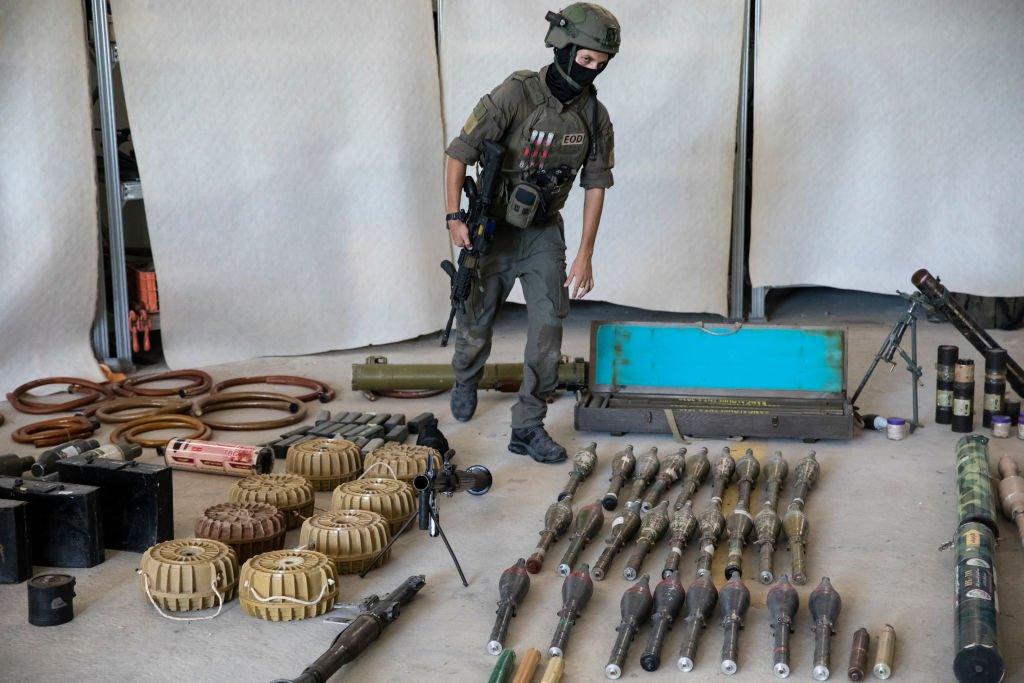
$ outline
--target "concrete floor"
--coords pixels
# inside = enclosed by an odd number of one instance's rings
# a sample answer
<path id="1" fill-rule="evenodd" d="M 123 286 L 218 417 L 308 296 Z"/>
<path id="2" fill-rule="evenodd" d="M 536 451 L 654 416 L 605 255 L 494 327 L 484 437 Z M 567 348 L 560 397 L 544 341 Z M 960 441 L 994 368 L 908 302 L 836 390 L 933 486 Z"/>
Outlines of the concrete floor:
<path id="1" fill-rule="evenodd" d="M 827 574 L 844 598 L 833 650 L 833 676 L 842 680 L 852 632 L 864 625 L 875 637 L 886 622 L 895 626 L 898 637 L 894 681 L 952 681 L 954 555 L 936 549 L 954 534 L 956 512 L 953 448 L 958 436 L 931 421 L 936 344 L 953 343 L 980 362 L 980 358 L 950 326 L 922 323 L 919 346 L 925 368 L 922 398 L 926 428 L 900 443 L 876 433 L 858 433 L 852 441 L 815 443 L 822 475 L 806 506 L 812 525 L 809 550 L 810 585 L 799 588 L 801 606 L 793 639 L 793 678 L 809 681 L 812 644 L 806 600 L 818 577 Z M 564 482 L 569 466 L 543 466 L 506 452 L 511 395 L 483 394 L 476 419 L 466 425 L 451 421 L 445 396 L 415 402 L 384 399 L 372 404 L 349 389 L 350 365 L 371 353 L 385 353 L 395 362 L 444 362 L 450 355 L 430 338 L 376 348 L 292 358 L 267 358 L 208 368 L 214 378 L 273 372 L 306 375 L 326 380 L 339 390 L 331 411 L 436 412 L 462 466 L 482 462 L 494 473 L 494 490 L 480 498 L 460 494 L 441 502 L 441 519 L 472 583 L 463 589 L 442 544 L 419 532 L 401 539 L 390 562 L 363 580 L 345 576 L 340 588 L 343 600 L 357 600 L 370 592 L 387 592 L 411 573 L 427 574 L 427 586 L 379 642 L 345 670 L 339 680 L 422 681 L 439 674 L 458 681 L 485 681 L 495 660 L 483 650 L 492 624 L 499 572 L 533 548 L 544 512 Z M 263 681 L 297 674 L 329 645 L 339 627 L 316 620 L 275 625 L 244 616 L 235 601 L 214 621 L 171 622 L 158 617 L 140 594 L 136 577 L 137 553 L 107 551 L 107 562 L 88 570 L 63 570 L 78 577 L 74 622 L 44 630 L 26 624 L 25 584 L 0 586 L 0 680 L 116 680 Z M 849 319 L 849 384 L 855 386 L 902 304 L 894 297 L 851 296 L 821 290 L 796 296 L 772 293 L 772 323 L 842 323 Z M 566 681 L 599 681 L 613 640 L 623 588 L 620 557 L 575 629 L 567 651 Z M 1024 680 L 1024 590 L 1024 555 L 1008 522 L 1002 521 L 1004 539 L 997 561 L 1000 580 L 1000 638 L 1010 680 Z M 553 570 L 566 544 L 560 541 L 511 626 L 507 645 L 521 652 L 529 646 L 545 651 L 556 622 L 562 581 Z M 626 443 L 670 452 L 677 447 L 670 438 L 576 433 L 572 427 L 573 399 L 564 395 L 551 406 L 548 427 L 569 448 L 597 441 L 600 469 L 583 486 L 578 500 L 590 501 L 605 491 L 609 457 Z M 662 669 L 652 675 L 640 670 L 638 658 L 647 634 L 642 631 L 625 666 L 624 679 L 725 680 L 719 669 L 721 634 L 716 618 L 703 636 L 693 673 L 682 675 L 673 664 L 681 637 L 678 629 L 669 634 Z M 771 680 L 771 638 L 763 585 L 748 580 L 753 602 L 741 637 L 739 681 Z M 194 517 L 204 508 L 225 499 L 233 478 L 175 472 L 176 536 L 191 536 Z M 907 374 L 901 367 L 892 374 L 879 370 L 860 402 L 865 411 L 905 415 L 910 412 Z M 593 304 L 578 307 L 567 324 L 564 352 L 585 355 L 590 318 L 681 318 Z M 521 357 L 523 311 L 510 307 L 496 332 L 493 359 L 510 361 Z M 793 467 L 811 446 L 796 441 L 751 441 L 731 447 L 752 448 L 759 459 L 779 448 Z M 0 451 L 29 452 L 9 442 L 10 430 L 33 419 L 0 405 L 9 422 L 0 433 Z M 1024 441 L 995 439 L 990 448 L 992 463 L 1009 451 L 1024 466 Z M 1017 358 L 1024 358 L 1024 334 L 994 333 Z M 270 435 L 263 433 L 218 434 L 216 438 L 257 444 Z M 690 548 L 683 557 L 684 586 L 691 582 L 695 550 Z M 665 553 L 660 546 L 644 566 L 657 574 Z M 725 553 L 720 547 L 712 572 L 720 587 Z M 790 557 L 785 549 L 776 555 L 776 567 L 786 569 Z M 745 574 L 754 576 L 754 552 L 747 550 Z M 696 497 L 699 510 L 711 495 L 706 485 Z M 593 563 L 601 549 L 595 544 L 582 559 Z M 727 442 L 701 441 L 713 454 Z M 733 487 L 724 500 L 727 514 L 736 500 Z M 328 509 L 331 494 L 320 493 L 317 506 Z M 760 486 L 752 504 L 759 506 Z M 297 530 L 287 540 L 297 544 Z"/>

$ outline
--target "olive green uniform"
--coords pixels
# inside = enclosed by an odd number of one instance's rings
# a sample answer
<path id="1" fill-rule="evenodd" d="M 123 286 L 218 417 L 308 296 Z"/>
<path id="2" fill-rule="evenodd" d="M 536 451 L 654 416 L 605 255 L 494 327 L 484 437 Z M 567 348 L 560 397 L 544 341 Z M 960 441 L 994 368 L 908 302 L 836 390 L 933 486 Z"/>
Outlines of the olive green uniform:
<path id="1" fill-rule="evenodd" d="M 517 278 L 521 281 L 528 312 L 528 328 L 523 377 L 517 404 L 512 409 L 512 428 L 527 428 L 542 424 L 546 411 L 546 398 L 555 391 L 562 336 L 562 320 L 569 312 L 569 296 L 566 287 L 566 245 L 560 212 L 577 172 L 584 189 L 612 187 L 613 131 L 606 109 L 598 102 L 592 85 L 564 105 L 552 95 L 545 82 L 546 66 L 540 72 L 518 71 L 480 100 L 459 135 L 447 146 L 447 155 L 469 165 L 479 161 L 484 140 L 496 140 L 507 148 L 502 166 L 502 181 L 493 215 L 504 216 L 510 190 L 522 174 L 521 164 L 537 168 L 544 152 L 529 144 L 533 130 L 553 134 L 542 165 L 550 172 L 560 169 L 559 180 L 545 187 L 545 205 L 528 228 L 520 229 L 498 220 L 489 254 L 481 260 L 479 282 L 475 282 L 465 310 L 458 313 L 456 346 L 452 363 L 458 383 L 477 385 L 490 352 L 494 317 L 508 296 Z"/>

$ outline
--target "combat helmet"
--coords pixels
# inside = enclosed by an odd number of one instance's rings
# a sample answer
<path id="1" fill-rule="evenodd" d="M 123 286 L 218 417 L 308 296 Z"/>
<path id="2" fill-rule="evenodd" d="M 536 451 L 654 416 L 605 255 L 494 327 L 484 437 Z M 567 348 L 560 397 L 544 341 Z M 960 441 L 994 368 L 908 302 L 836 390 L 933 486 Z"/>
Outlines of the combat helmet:
<path id="1" fill-rule="evenodd" d="M 596 50 L 614 56 L 620 49 L 620 24 L 614 15 L 606 9 L 593 3 L 577 2 L 569 5 L 557 13 L 548 11 L 546 18 L 550 26 L 544 41 L 548 47 L 561 48 L 572 45 L 582 48 Z"/>

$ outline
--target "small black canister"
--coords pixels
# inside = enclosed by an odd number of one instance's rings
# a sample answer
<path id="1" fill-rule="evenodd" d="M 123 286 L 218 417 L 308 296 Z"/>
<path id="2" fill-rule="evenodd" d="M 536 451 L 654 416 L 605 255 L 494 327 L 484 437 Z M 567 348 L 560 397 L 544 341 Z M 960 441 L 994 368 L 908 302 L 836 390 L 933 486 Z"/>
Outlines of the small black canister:
<path id="1" fill-rule="evenodd" d="M 1012 427 L 1018 425 L 1021 408 L 1021 403 L 1020 399 L 1011 394 L 1004 399 L 1005 414 L 1010 417 Z"/>
<path id="2" fill-rule="evenodd" d="M 62 624 L 70 621 L 74 618 L 73 601 L 75 595 L 74 588 L 76 581 L 73 576 L 62 574 L 42 574 L 31 578 L 28 582 L 28 619 L 31 624 L 38 626 L 52 626 Z"/>
<path id="3" fill-rule="evenodd" d="M 936 380 L 935 419 L 936 424 L 951 424 L 953 412 L 953 399 L 954 367 L 958 357 L 958 347 L 953 345 L 939 345 L 938 350 L 938 356 L 936 366 L 937 375 Z"/>
<path id="4" fill-rule="evenodd" d="M 974 361 L 970 359 L 958 359 L 955 364 L 954 377 L 953 400 L 952 431 L 960 433 L 970 433 L 973 429 L 973 419 L 974 411 L 973 400 L 975 391 L 974 368 Z"/>
<path id="5" fill-rule="evenodd" d="M 983 404 L 983 427 L 991 427 L 991 419 L 993 415 L 1002 414 L 1006 387 L 1006 365 L 1008 354 L 1003 348 L 993 348 L 985 350 L 985 370 Z"/>

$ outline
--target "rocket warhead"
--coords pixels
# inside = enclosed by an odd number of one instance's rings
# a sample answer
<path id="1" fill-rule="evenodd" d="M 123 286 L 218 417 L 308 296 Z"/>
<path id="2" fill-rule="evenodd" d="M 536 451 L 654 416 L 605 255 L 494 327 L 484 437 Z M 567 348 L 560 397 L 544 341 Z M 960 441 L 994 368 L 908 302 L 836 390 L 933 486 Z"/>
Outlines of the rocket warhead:
<path id="1" fill-rule="evenodd" d="M 677 667 L 684 672 L 690 672 L 693 668 L 697 645 L 701 631 L 705 626 L 718 598 L 718 593 L 709 576 L 699 576 L 687 589 L 685 600 L 687 615 L 684 621 L 684 635 L 677 662 Z"/>
<path id="2" fill-rule="evenodd" d="M 675 511 L 681 509 L 685 503 L 691 499 L 710 471 L 710 463 L 707 457 L 707 448 L 701 448 L 686 457 L 684 468 L 683 481 L 681 490 L 674 504 Z"/>
<path id="3" fill-rule="evenodd" d="M 627 445 L 625 449 L 616 453 L 612 461 L 612 465 L 608 491 L 602 499 L 602 504 L 606 510 L 614 510 L 618 503 L 618 496 L 623 484 L 632 474 L 635 468 L 636 461 L 632 445 Z"/>
<path id="4" fill-rule="evenodd" d="M 685 464 L 684 456 L 686 452 L 686 448 L 681 448 L 676 452 L 670 455 L 662 462 L 654 484 L 650 486 L 642 501 L 641 510 L 646 512 L 655 505 L 662 493 L 681 477 Z"/>
<path id="5" fill-rule="evenodd" d="M 792 621 L 799 607 L 799 594 L 784 574 L 775 585 L 768 591 L 766 601 L 772 620 L 772 628 L 785 628 L 792 632 Z"/>
<path id="6" fill-rule="evenodd" d="M 645 453 L 637 458 L 627 496 L 627 501 L 639 500 L 644 490 L 658 474 L 660 467 L 660 462 L 657 456 L 657 447 L 652 447 Z"/>
<path id="7" fill-rule="evenodd" d="M 572 497 L 566 497 L 550 505 L 546 512 L 544 522 L 545 527 L 540 533 L 541 537 L 536 550 L 527 560 L 526 565 L 528 571 L 535 574 L 540 571 L 548 548 L 556 540 L 567 530 L 572 521 L 573 514 L 571 505 Z"/>
<path id="8" fill-rule="evenodd" d="M 788 464 L 780 451 L 775 451 L 766 461 L 762 468 L 766 482 L 777 482 L 781 485 L 788 476 Z"/>
<path id="9" fill-rule="evenodd" d="M 750 593 L 738 574 L 735 574 L 726 584 L 719 593 L 719 607 L 722 618 L 722 627 L 724 634 L 722 650 L 721 670 L 728 675 L 735 674 L 738 669 L 738 647 L 739 631 L 742 627 L 743 619 L 750 605 Z"/>
<path id="10" fill-rule="evenodd" d="M 711 466 L 712 468 L 711 472 L 713 480 L 713 498 L 718 499 L 720 501 L 726 487 L 731 480 L 735 471 L 735 461 L 732 456 L 729 447 L 724 447 L 720 453 L 714 459 Z"/>
<path id="11" fill-rule="evenodd" d="M 714 552 L 725 526 L 725 520 L 721 511 L 720 502 L 713 500 L 698 516 L 698 526 L 700 530 L 700 551 L 698 557 L 698 564 L 697 575 L 701 576 L 710 571 Z"/>
<path id="12" fill-rule="evenodd" d="M 594 585 L 590 575 L 590 566 L 585 563 L 565 577 L 562 588 L 563 610 L 572 609 L 578 615 L 586 606 L 593 594 Z"/>
<path id="13" fill-rule="evenodd" d="M 796 485 L 798 488 L 804 486 L 809 490 L 814 486 L 819 476 L 820 470 L 820 466 L 816 459 L 816 453 L 812 449 L 808 455 L 799 462 L 795 469 Z"/>
<path id="14" fill-rule="evenodd" d="M 739 459 L 735 465 L 735 476 L 738 482 L 742 483 L 746 482 L 752 484 L 756 481 L 760 473 L 760 464 L 754 456 L 752 449 L 746 449 L 744 456 Z"/>
<path id="15" fill-rule="evenodd" d="M 998 491 L 1002 509 L 1006 517 L 1017 525 L 1018 535 L 1024 545 L 1024 477 L 1021 477 L 1016 462 L 1007 454 L 1002 457 L 998 465 L 998 470 L 1001 477 L 998 486 Z"/>
<path id="16" fill-rule="evenodd" d="M 574 563 L 585 546 L 600 532 L 604 522 L 604 513 L 602 502 L 598 501 L 582 507 L 578 510 L 570 543 L 557 569 L 557 573 L 563 576 L 568 576 Z"/>
<path id="17" fill-rule="evenodd" d="M 809 522 L 804 511 L 791 505 L 783 519 L 783 529 L 786 535 L 792 555 L 793 575 L 793 582 L 799 585 L 805 585 L 807 578 L 805 564 L 805 551 L 806 539 L 809 528 Z"/>
<path id="18" fill-rule="evenodd" d="M 487 647 L 488 652 L 493 655 L 499 655 L 503 650 L 503 644 L 509 625 L 519 606 L 529 590 L 530 582 L 524 558 L 520 558 L 517 562 L 503 572 L 499 580 L 499 597 L 496 620 Z"/>
<path id="19" fill-rule="evenodd" d="M 683 587 L 679 580 L 677 572 L 672 571 L 658 583 L 654 592 L 651 618 L 652 627 L 646 648 L 641 656 L 641 666 L 646 671 L 656 671 L 660 665 L 660 656 L 665 637 L 672 624 L 684 604 L 685 593 Z"/>
<path id="20" fill-rule="evenodd" d="M 620 600 L 620 614 L 623 622 L 630 621 L 638 624 L 644 621 L 649 617 L 653 601 L 653 597 L 649 585 L 650 576 L 644 573 L 637 581 L 625 590 Z"/>
<path id="21" fill-rule="evenodd" d="M 681 539 L 683 543 L 687 542 L 693 535 L 698 525 L 698 521 L 696 516 L 693 512 L 692 501 L 687 501 L 685 505 L 674 513 L 670 521 L 669 526 L 670 534 L 673 539 Z"/>
<path id="22" fill-rule="evenodd" d="M 783 575 L 777 584 L 768 591 L 767 598 L 767 605 L 772 621 L 771 626 L 774 632 L 773 665 L 773 672 L 777 678 L 787 678 L 790 674 L 790 660 L 789 635 L 793 630 L 793 620 L 799 608 L 799 596 L 795 588 L 791 585 L 787 576 Z"/>
<path id="23" fill-rule="evenodd" d="M 754 527 L 753 520 L 745 508 L 737 507 L 731 513 L 726 524 L 726 530 L 729 541 L 729 553 L 725 573 L 727 579 L 732 578 L 734 574 L 742 574 L 742 552 Z"/>
<path id="24" fill-rule="evenodd" d="M 596 447 L 596 443 L 592 442 L 575 453 L 573 457 L 573 469 L 570 474 L 569 481 L 564 489 L 557 495 L 557 500 L 574 495 L 580 484 L 591 475 L 597 464 Z"/>
<path id="25" fill-rule="evenodd" d="M 813 620 L 812 629 L 815 635 L 815 643 L 812 675 L 816 680 L 823 681 L 828 679 L 830 675 L 830 643 L 831 637 L 835 632 L 835 625 L 841 609 L 841 597 L 831 584 L 828 577 L 823 577 L 820 583 L 811 593 L 809 600 L 809 609 Z"/>
<path id="26" fill-rule="evenodd" d="M 663 501 L 656 508 L 650 511 L 642 521 L 637 536 L 634 550 L 631 554 L 624 569 L 624 576 L 628 581 L 636 578 L 639 569 L 650 550 L 664 534 L 668 526 L 668 501 Z"/>
<path id="27" fill-rule="evenodd" d="M 766 504 L 754 518 L 754 525 L 756 532 L 756 538 L 755 543 L 760 549 L 759 578 L 763 584 L 770 584 L 774 579 L 774 574 L 772 570 L 772 556 L 778 536 L 782 526 L 782 522 L 775 510 Z"/>

